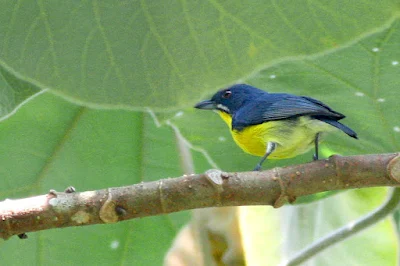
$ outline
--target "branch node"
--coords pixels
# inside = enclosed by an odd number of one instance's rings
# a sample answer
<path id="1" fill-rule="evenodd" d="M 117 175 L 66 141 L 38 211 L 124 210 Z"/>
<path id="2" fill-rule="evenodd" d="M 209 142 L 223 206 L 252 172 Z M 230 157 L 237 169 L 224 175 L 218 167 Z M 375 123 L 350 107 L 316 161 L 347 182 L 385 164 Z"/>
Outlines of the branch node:
<path id="1" fill-rule="evenodd" d="M 163 181 L 162 179 L 158 181 L 158 186 L 160 202 L 160 206 L 163 213 L 167 213 L 166 205 L 165 200 L 163 196 L 163 191 L 162 193 L 163 185 Z"/>
<path id="2" fill-rule="evenodd" d="M 114 223 L 118 222 L 118 215 L 116 209 L 116 203 L 112 198 L 112 194 L 109 188 L 107 191 L 107 198 L 103 205 L 100 209 L 99 216 L 101 220 L 105 223 Z"/>
<path id="3" fill-rule="evenodd" d="M 1 221 L 5 223 L 6 230 L 2 229 L 0 232 L 1 233 L 1 237 L 5 240 L 12 236 L 14 234 L 10 233 L 11 231 L 10 220 L 9 222 L 10 217 L 7 217 L 7 216 L 3 214 L 1 217 Z M 8 199 L 4 200 L 7 201 L 8 201 Z"/>
<path id="4" fill-rule="evenodd" d="M 279 171 L 277 168 L 275 168 L 271 170 L 273 170 L 274 174 L 272 178 L 274 181 L 278 181 L 280 186 L 281 192 L 280 196 L 277 198 L 273 205 L 274 208 L 279 208 L 283 206 L 288 200 L 288 196 L 286 194 L 286 189 L 284 184 L 280 176 Z"/>
<path id="5" fill-rule="evenodd" d="M 205 176 L 210 183 L 220 192 L 223 191 L 223 186 L 222 186 L 224 178 L 225 179 L 227 179 L 227 173 L 221 171 L 217 169 L 211 169 L 205 172 Z"/>
<path id="6" fill-rule="evenodd" d="M 72 193 L 76 192 L 76 190 L 73 186 L 69 186 L 63 191 L 66 193 Z"/>
<path id="7" fill-rule="evenodd" d="M 57 197 L 57 191 L 54 189 L 50 189 L 48 193 L 49 195 L 53 195 L 56 199 Z"/>
<path id="8" fill-rule="evenodd" d="M 389 176 L 394 180 L 399 183 L 400 183 L 400 154 L 398 154 L 398 155 L 391 159 L 389 163 L 388 164 L 387 169 L 389 173 Z"/>
<path id="9" fill-rule="evenodd" d="M 120 216 L 125 216 L 127 213 L 126 209 L 121 206 L 116 206 L 115 209 L 116 213 Z"/>
<path id="10" fill-rule="evenodd" d="M 224 180 L 226 180 L 230 178 L 230 177 L 229 173 L 225 172 L 222 172 L 221 174 L 221 178 Z"/>
<path id="11" fill-rule="evenodd" d="M 274 208 L 279 208 L 283 206 L 286 202 L 293 203 L 296 199 L 296 197 L 294 196 L 288 195 L 286 186 L 283 181 L 281 177 L 279 172 L 279 168 L 274 168 L 273 170 L 274 174 L 271 180 L 278 181 L 280 186 L 281 192 L 280 196 L 277 198 L 273 205 Z M 296 174 L 298 177 L 301 173 L 297 171 Z"/>

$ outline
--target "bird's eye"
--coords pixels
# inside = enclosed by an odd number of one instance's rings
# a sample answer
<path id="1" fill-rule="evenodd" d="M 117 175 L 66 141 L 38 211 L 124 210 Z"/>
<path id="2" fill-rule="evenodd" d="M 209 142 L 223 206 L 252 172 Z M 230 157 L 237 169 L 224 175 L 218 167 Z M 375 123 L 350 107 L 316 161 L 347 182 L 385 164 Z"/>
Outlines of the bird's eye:
<path id="1" fill-rule="evenodd" d="M 230 97 L 232 93 L 230 90 L 227 90 L 223 93 L 222 97 L 226 99 L 230 98 Z"/>

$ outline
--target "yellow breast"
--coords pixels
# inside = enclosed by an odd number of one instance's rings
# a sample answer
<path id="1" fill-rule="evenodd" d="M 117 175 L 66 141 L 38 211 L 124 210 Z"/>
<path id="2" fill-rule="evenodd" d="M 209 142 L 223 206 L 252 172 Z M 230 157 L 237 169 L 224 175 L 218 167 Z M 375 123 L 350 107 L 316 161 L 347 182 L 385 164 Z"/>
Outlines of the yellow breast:
<path id="1" fill-rule="evenodd" d="M 238 146 L 246 152 L 258 156 L 262 156 L 265 154 L 267 141 L 265 138 L 265 133 L 268 129 L 267 123 L 263 124 L 247 127 L 242 131 L 230 130 L 234 140 Z M 231 130 L 232 118 L 229 114 L 224 112 L 218 111 L 218 112 L 221 117 L 226 123 Z"/>
<path id="2" fill-rule="evenodd" d="M 267 143 L 271 141 L 277 143 L 277 149 L 267 158 L 278 159 L 290 158 L 308 151 L 314 146 L 314 141 L 315 137 L 318 132 L 323 132 L 332 130 L 334 128 L 327 124 L 316 120 L 305 117 L 299 117 L 301 118 L 275 121 L 271 121 L 257 125 L 247 127 L 240 131 L 235 130 L 230 130 L 233 138 L 237 145 L 246 152 L 258 156 L 263 156 L 266 151 Z M 219 111 L 218 113 L 228 126 L 231 129 L 232 119 L 230 115 Z"/>

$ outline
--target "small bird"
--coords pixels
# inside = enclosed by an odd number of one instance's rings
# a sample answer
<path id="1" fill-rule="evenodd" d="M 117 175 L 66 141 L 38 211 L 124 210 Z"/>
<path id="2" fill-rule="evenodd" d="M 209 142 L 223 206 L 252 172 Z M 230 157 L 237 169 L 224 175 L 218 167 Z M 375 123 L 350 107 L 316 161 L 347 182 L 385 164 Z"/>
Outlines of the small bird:
<path id="1" fill-rule="evenodd" d="M 234 140 L 241 149 L 250 154 L 262 157 L 254 169 L 256 171 L 260 170 L 263 163 L 267 158 L 274 159 L 290 158 L 302 154 L 315 147 L 314 160 L 318 160 L 318 144 L 323 133 L 339 129 L 351 137 L 357 139 L 357 134 L 351 129 L 338 121 L 346 117 L 342 114 L 335 111 L 320 101 L 306 96 L 300 96 L 283 93 L 270 93 L 246 84 L 237 84 L 219 91 L 213 95 L 211 99 L 197 103 L 194 108 L 209 110 L 216 110 L 229 127 Z"/>

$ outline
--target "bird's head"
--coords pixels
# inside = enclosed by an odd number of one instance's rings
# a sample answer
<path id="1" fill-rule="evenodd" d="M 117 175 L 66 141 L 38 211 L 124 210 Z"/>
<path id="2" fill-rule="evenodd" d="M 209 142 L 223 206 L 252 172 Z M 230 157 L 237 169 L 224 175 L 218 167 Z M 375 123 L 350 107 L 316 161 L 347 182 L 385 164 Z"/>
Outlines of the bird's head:
<path id="1" fill-rule="evenodd" d="M 195 105 L 195 108 L 207 110 L 218 110 L 226 113 L 232 115 L 243 106 L 246 102 L 257 99 L 261 94 L 266 94 L 267 92 L 256 88 L 246 84 L 237 84 L 227 88 L 219 91 L 213 95 L 211 99 L 200 102 Z"/>

